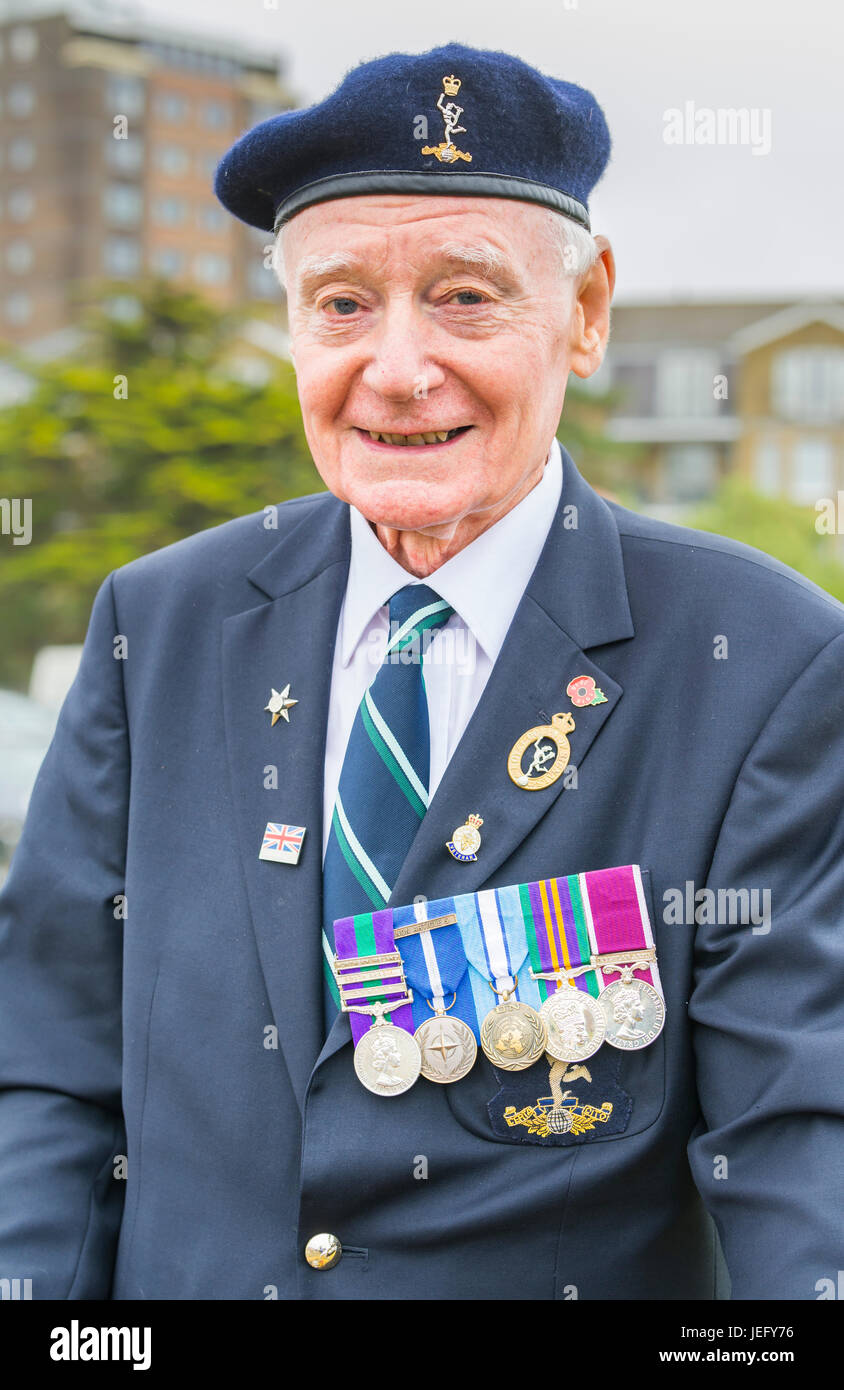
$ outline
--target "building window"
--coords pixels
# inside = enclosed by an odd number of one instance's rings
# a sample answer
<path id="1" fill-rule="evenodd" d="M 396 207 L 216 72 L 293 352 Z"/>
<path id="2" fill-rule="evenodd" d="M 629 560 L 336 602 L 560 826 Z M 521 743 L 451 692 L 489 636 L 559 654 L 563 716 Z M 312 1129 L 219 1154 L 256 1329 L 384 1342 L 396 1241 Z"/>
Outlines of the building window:
<path id="1" fill-rule="evenodd" d="M 763 440 L 756 446 L 754 474 L 755 486 L 760 493 L 771 496 L 781 496 L 784 491 L 781 469 L 782 464 L 779 444 L 774 440 Z"/>
<path id="2" fill-rule="evenodd" d="M 137 135 L 131 134 L 124 139 L 118 139 L 111 135 L 106 137 L 104 148 L 106 162 L 110 169 L 124 173 L 138 173 L 143 167 L 144 149 L 143 142 Z"/>
<path id="3" fill-rule="evenodd" d="M 217 130 L 227 127 L 230 121 L 230 112 L 228 107 L 222 102 L 215 100 L 210 100 L 203 103 L 202 112 L 202 121 L 207 128 Z"/>
<path id="4" fill-rule="evenodd" d="M 715 415 L 717 405 L 714 395 L 714 378 L 718 372 L 718 361 L 714 354 L 697 350 L 677 349 L 660 357 L 657 370 L 657 412 L 661 417 L 680 418 L 699 418 Z"/>
<path id="5" fill-rule="evenodd" d="M 103 250 L 103 265 L 106 273 L 118 277 L 131 277 L 139 272 L 141 259 L 139 243 L 134 238 L 113 236 L 106 240 Z"/>
<path id="6" fill-rule="evenodd" d="M 14 138 L 10 142 L 8 152 L 9 168 L 21 172 L 29 171 L 33 166 L 35 161 L 35 142 L 31 139 L 23 136 Z"/>
<path id="7" fill-rule="evenodd" d="M 844 418 L 844 348 L 812 345 L 783 351 L 773 361 L 771 383 L 773 408 L 783 418 L 800 422 L 823 424 L 836 422 Z"/>
<path id="8" fill-rule="evenodd" d="M 4 303 L 4 317 L 8 323 L 18 325 L 25 323 L 32 317 L 32 304 L 31 297 L 23 291 L 17 291 L 6 296 Z"/>
<path id="9" fill-rule="evenodd" d="M 221 208 L 210 205 L 204 205 L 198 209 L 198 224 L 204 231 L 215 234 L 222 232 L 225 228 L 227 219 Z"/>
<path id="10" fill-rule="evenodd" d="M 154 218 L 157 223 L 168 226 L 175 226 L 183 224 L 187 217 L 187 204 L 184 198 L 176 196 L 164 196 L 156 199 L 154 206 Z"/>
<path id="11" fill-rule="evenodd" d="M 9 219 L 15 222 L 25 222 L 33 215 L 35 203 L 33 195 L 28 189 L 16 189 L 9 194 L 7 205 Z"/>
<path id="12" fill-rule="evenodd" d="M 11 31 L 9 38 L 9 51 L 12 58 L 18 62 L 29 62 L 34 58 L 38 50 L 38 36 L 36 31 L 28 26 L 19 26 Z"/>
<path id="13" fill-rule="evenodd" d="M 669 448 L 666 455 L 666 487 L 671 501 L 696 501 L 710 496 L 716 488 L 718 479 L 717 452 L 711 445 L 676 445 Z"/>
<path id="14" fill-rule="evenodd" d="M 230 277 L 230 267 L 229 258 L 218 254 L 209 252 L 199 254 L 194 261 L 194 274 L 197 280 L 204 284 L 215 285 L 225 283 Z"/>
<path id="15" fill-rule="evenodd" d="M 13 240 L 6 246 L 5 259 L 8 269 L 15 274 L 25 274 L 31 269 L 34 259 L 33 249 L 30 243 L 24 240 Z"/>
<path id="16" fill-rule="evenodd" d="M 105 155 L 108 166 L 113 170 L 125 173 L 135 173 L 140 172 L 143 166 L 144 154 L 144 147 L 143 142 L 137 135 L 131 134 L 123 139 L 117 139 L 112 136 L 107 136 L 105 143 Z"/>
<path id="17" fill-rule="evenodd" d="M 110 184 L 103 190 L 103 212 L 106 220 L 114 224 L 124 226 L 133 226 L 138 224 L 141 218 L 143 202 L 140 189 L 130 184 Z"/>
<path id="18" fill-rule="evenodd" d="M 18 118 L 25 118 L 31 115 L 35 109 L 36 101 L 34 88 L 29 83 L 21 82 L 15 82 L 8 88 L 6 102 L 8 113 L 12 116 Z"/>
<path id="19" fill-rule="evenodd" d="M 783 484 L 783 461 L 779 444 L 775 439 L 761 439 L 756 447 L 754 459 L 754 479 L 756 491 L 765 493 L 770 498 L 779 498 L 785 490 Z"/>
<path id="20" fill-rule="evenodd" d="M 138 118 L 143 115 L 145 107 L 145 79 L 131 75 L 111 73 L 107 78 L 105 92 L 105 103 L 107 111 L 112 115 L 122 114 L 129 118 Z"/>
<path id="21" fill-rule="evenodd" d="M 166 277 L 175 277 L 184 273 L 186 262 L 185 252 L 177 248 L 163 247 L 155 251 L 152 258 L 152 267 L 155 272 Z"/>
<path id="22" fill-rule="evenodd" d="M 162 145 L 155 150 L 155 162 L 158 169 L 165 174 L 172 176 L 181 176 L 187 172 L 189 165 L 189 156 L 185 149 L 176 145 Z"/>
<path id="23" fill-rule="evenodd" d="M 833 458 L 833 453 L 829 440 L 816 437 L 806 437 L 795 441 L 792 457 L 790 494 L 793 501 L 800 504 L 813 505 L 817 500 L 832 495 L 835 489 Z"/>
<path id="24" fill-rule="evenodd" d="M 182 94 L 173 92 L 162 92 L 157 95 L 155 104 L 157 114 L 165 121 L 171 123 L 180 123 L 186 121 L 188 110 L 188 101 Z"/>

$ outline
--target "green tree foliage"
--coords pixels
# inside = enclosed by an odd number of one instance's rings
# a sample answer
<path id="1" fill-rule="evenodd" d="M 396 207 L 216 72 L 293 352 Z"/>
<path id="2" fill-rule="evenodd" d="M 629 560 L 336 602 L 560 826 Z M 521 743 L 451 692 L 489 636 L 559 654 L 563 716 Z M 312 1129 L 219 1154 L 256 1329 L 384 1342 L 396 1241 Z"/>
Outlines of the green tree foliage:
<path id="1" fill-rule="evenodd" d="M 798 506 L 779 498 L 768 497 L 754 492 L 739 478 L 733 477 L 724 482 L 714 498 L 700 507 L 685 519 L 690 526 L 739 540 L 771 555 L 793 568 L 840 600 L 844 600 L 844 565 L 840 548 L 840 538 L 822 533 L 816 526 L 819 518 L 815 508 Z"/>
<path id="2" fill-rule="evenodd" d="M 323 486 L 311 460 L 303 432 L 292 367 L 278 362 L 268 383 L 256 387 L 236 378 L 226 365 L 237 352 L 238 322 L 198 298 L 155 282 L 142 290 L 131 287 L 141 312 L 127 319 L 98 310 L 90 321 L 84 347 L 70 357 L 45 364 L 17 362 L 35 382 L 28 400 L 0 412 L 0 451 L 4 496 L 32 499 L 32 540 L 29 546 L 4 547 L 0 561 L 0 604 L 3 638 L 0 654 L 0 684 L 26 686 L 34 652 L 44 644 L 82 641 L 96 588 L 111 569 L 195 532 Z"/>

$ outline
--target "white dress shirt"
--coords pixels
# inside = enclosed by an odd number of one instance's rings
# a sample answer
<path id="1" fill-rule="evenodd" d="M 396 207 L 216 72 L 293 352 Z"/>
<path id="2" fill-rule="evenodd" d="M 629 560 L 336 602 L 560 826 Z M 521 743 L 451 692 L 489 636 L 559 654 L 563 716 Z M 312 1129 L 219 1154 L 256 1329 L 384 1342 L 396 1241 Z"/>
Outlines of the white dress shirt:
<path id="1" fill-rule="evenodd" d="M 362 514 L 351 507 L 351 556 L 346 591 L 339 617 L 331 683 L 324 774 L 323 856 L 326 848 L 345 750 L 360 702 L 380 668 L 389 634 L 388 600 L 396 591 L 411 583 L 426 583 L 456 611 L 435 634 L 423 656 L 423 673 L 428 702 L 430 733 L 429 799 L 433 794 L 479 700 L 545 542 L 561 496 L 563 480 L 562 457 L 555 438 L 540 481 L 515 507 L 423 581 L 410 574 L 387 552 Z"/>

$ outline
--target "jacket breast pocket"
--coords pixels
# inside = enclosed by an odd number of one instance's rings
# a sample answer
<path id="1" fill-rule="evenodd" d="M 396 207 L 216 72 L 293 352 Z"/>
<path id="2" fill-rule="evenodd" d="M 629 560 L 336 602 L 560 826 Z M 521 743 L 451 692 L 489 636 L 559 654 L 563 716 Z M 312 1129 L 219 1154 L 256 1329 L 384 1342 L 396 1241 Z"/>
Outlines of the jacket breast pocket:
<path id="1" fill-rule="evenodd" d="M 641 1132 L 655 1122 L 663 1107 L 665 1092 L 665 1056 L 664 1033 L 641 1051 L 625 1052 L 605 1044 L 586 1061 L 565 1063 L 546 1058 L 521 1072 L 509 1072 L 495 1067 L 481 1053 L 471 1073 L 459 1083 L 444 1088 L 455 1119 L 474 1135 L 497 1143 L 566 1146 L 614 1140 Z"/>
<path id="2" fill-rule="evenodd" d="M 446 1088 L 448 1102 L 456 1120 L 473 1134 L 493 1142 L 558 1147 L 612 1141 L 640 1133 L 655 1122 L 663 1109 L 666 1086 L 666 1047 L 664 1030 L 652 1043 L 639 1049 L 625 1050 L 605 1043 L 586 1061 L 557 1062 L 547 1054 L 531 1067 L 513 1073 L 492 1065 L 479 1049 L 477 1063 L 466 1078 Z M 654 923 L 650 872 L 642 871 L 642 881 L 646 907 Z"/>

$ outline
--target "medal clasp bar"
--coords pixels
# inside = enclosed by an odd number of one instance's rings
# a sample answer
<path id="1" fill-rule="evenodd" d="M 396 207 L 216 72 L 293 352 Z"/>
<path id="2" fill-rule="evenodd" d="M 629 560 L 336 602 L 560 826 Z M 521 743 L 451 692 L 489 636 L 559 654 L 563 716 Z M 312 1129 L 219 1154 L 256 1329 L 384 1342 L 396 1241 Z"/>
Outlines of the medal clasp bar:
<path id="1" fill-rule="evenodd" d="M 369 1012 L 375 1015 L 375 1024 L 383 1020 L 382 1015 L 413 1000 L 407 989 L 403 960 L 398 951 L 365 957 L 334 958 L 334 973 L 340 994 L 341 1009 L 345 1011 Z M 373 995 L 380 996 L 369 1003 L 353 1003 Z M 384 995 L 397 997 L 384 1000 Z"/>
<path id="2" fill-rule="evenodd" d="M 599 968 L 608 973 L 614 973 L 628 966 L 632 969 L 641 969 L 656 961 L 656 947 L 650 947 L 593 955 L 590 962 L 590 968 Z"/>
<path id="3" fill-rule="evenodd" d="M 594 965 L 591 960 L 590 963 L 570 968 L 562 968 L 546 972 L 536 972 L 531 968 L 529 972 L 532 979 L 556 980 L 560 987 L 565 982 L 594 969 Z"/>
<path id="4" fill-rule="evenodd" d="M 335 974 L 340 970 L 403 963 L 400 955 L 397 951 L 369 956 L 358 956 L 339 958 L 335 956 L 333 966 Z"/>
<path id="5" fill-rule="evenodd" d="M 429 919 L 425 919 L 394 929 L 394 939 L 402 939 L 417 934 L 430 931 L 443 926 L 455 925 L 457 921 L 457 914 L 452 913 Z"/>

